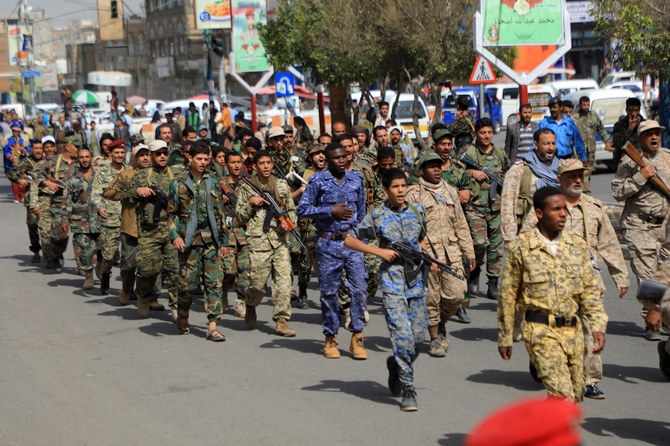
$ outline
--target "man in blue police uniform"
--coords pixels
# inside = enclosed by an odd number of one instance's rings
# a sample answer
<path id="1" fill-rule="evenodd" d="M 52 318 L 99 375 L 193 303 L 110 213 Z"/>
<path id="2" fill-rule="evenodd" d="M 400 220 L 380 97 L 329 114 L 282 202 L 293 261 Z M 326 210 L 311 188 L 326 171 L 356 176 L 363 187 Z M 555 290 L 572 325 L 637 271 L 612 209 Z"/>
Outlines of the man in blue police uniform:
<path id="1" fill-rule="evenodd" d="M 316 260 L 319 266 L 319 281 L 321 293 L 321 303 L 323 332 L 325 336 L 324 356 L 333 360 L 340 357 L 337 341 L 337 335 L 340 324 L 340 315 L 337 292 L 339 287 L 343 269 L 346 273 L 346 281 L 351 297 L 349 330 L 353 333 L 349 347 L 354 359 L 367 360 L 367 353 L 363 345 L 364 315 L 367 298 L 366 272 L 363 254 L 346 248 L 343 243 L 348 231 L 355 227 L 362 221 L 366 211 L 365 193 L 362 176 L 357 172 L 346 169 L 347 154 L 338 142 L 329 144 L 326 148 L 326 154 L 328 169 L 312 176 L 298 204 L 297 212 L 300 217 L 312 219 L 317 231 Z"/>

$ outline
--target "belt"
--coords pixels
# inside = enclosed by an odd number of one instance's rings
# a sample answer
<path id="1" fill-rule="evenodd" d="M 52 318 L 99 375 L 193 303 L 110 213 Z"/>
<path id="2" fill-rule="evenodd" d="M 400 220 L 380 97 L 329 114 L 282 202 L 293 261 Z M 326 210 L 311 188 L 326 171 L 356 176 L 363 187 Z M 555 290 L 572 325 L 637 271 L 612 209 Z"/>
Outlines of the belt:
<path id="1" fill-rule="evenodd" d="M 654 217 L 648 214 L 642 213 L 644 212 L 638 212 L 638 217 L 643 221 L 650 224 L 655 225 L 660 225 L 663 223 L 664 219 L 663 217 Z"/>
<path id="2" fill-rule="evenodd" d="M 549 325 L 549 317 L 547 314 L 539 312 L 525 312 L 525 320 L 529 322 L 534 322 Z M 575 327 L 577 323 L 577 316 L 570 317 L 558 316 L 554 316 L 556 327 Z"/>
<path id="3" fill-rule="evenodd" d="M 319 237 L 325 239 L 335 241 L 342 241 L 346 238 L 347 234 L 347 232 L 332 233 L 332 232 L 319 231 L 318 234 Z"/>

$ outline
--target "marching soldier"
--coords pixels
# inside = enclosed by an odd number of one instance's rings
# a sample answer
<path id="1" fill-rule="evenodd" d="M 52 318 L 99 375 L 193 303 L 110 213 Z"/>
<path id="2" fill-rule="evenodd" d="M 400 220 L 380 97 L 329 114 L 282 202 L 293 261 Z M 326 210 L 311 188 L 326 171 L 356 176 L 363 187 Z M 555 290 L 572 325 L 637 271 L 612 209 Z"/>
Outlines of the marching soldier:
<path id="1" fill-rule="evenodd" d="M 447 126 L 448 129 L 454 137 L 454 143 L 456 150 L 456 156 L 460 158 L 460 157 L 475 140 L 475 135 L 476 131 L 473 117 L 469 111 L 470 97 L 467 95 L 459 95 L 456 100 L 456 116 L 454 121 Z"/>

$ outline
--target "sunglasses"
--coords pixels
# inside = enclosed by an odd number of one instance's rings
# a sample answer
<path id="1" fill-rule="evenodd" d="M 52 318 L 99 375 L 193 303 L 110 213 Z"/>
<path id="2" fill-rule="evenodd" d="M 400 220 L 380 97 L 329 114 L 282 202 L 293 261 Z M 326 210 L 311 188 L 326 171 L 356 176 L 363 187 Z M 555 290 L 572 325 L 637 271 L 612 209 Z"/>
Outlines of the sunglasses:
<path id="1" fill-rule="evenodd" d="M 168 151 L 158 151 L 153 153 L 157 156 L 166 156 L 168 155 Z"/>

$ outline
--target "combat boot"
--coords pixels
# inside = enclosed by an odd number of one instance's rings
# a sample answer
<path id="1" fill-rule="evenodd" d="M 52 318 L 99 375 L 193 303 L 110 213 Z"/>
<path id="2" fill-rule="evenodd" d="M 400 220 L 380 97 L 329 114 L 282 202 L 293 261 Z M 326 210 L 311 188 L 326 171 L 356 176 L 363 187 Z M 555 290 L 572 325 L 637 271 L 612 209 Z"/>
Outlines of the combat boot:
<path id="1" fill-rule="evenodd" d="M 359 360 L 365 360 L 368 358 L 368 354 L 364 347 L 364 336 L 362 332 L 354 333 L 353 332 L 350 344 L 350 349 L 349 349 L 352 354 L 354 359 Z"/>
<path id="2" fill-rule="evenodd" d="M 403 393 L 401 405 L 400 407 L 402 411 L 408 412 L 413 411 L 418 411 L 418 405 L 416 397 L 416 392 L 413 386 L 404 386 L 402 393 Z"/>
<path id="3" fill-rule="evenodd" d="M 101 278 L 101 282 L 100 287 L 101 295 L 107 295 L 109 290 L 111 273 L 103 273 Z"/>
<path id="4" fill-rule="evenodd" d="M 288 337 L 295 337 L 296 335 L 295 330 L 289 327 L 286 318 L 279 318 L 276 323 L 275 334 L 279 336 Z"/>
<path id="5" fill-rule="evenodd" d="M 479 293 L 479 281 L 480 277 L 481 269 L 480 267 L 476 267 L 468 276 L 468 291 L 471 298 L 477 297 Z"/>
<path id="6" fill-rule="evenodd" d="M 91 269 L 85 271 L 85 279 L 83 285 L 83 289 L 85 290 L 89 290 L 94 288 L 94 285 L 93 270 Z"/>
<path id="7" fill-rule="evenodd" d="M 138 313 L 143 317 L 148 317 L 150 308 L 150 303 L 148 299 L 138 297 L 137 305 Z"/>
<path id="8" fill-rule="evenodd" d="M 245 322 L 248 328 L 253 329 L 255 328 L 257 320 L 256 308 L 252 306 L 246 305 L 245 316 Z"/>
<path id="9" fill-rule="evenodd" d="M 164 305 L 160 303 L 156 300 L 152 300 L 150 301 L 149 302 L 149 307 L 150 311 L 164 311 L 165 309 Z"/>
<path id="10" fill-rule="evenodd" d="M 308 304 L 307 289 L 306 285 L 300 284 L 299 287 L 299 294 L 298 298 L 297 307 L 299 309 L 304 309 L 308 308 Z"/>
<path id="11" fill-rule="evenodd" d="M 340 353 L 338 347 L 337 338 L 334 334 L 329 336 L 326 336 L 323 354 L 325 358 L 332 359 L 336 359 L 340 358 Z"/>
<path id="12" fill-rule="evenodd" d="M 38 263 L 41 261 L 41 257 L 39 251 L 35 252 L 32 258 L 31 259 L 31 263 Z"/>
<path id="13" fill-rule="evenodd" d="M 493 300 L 497 300 L 499 296 L 498 283 L 498 278 L 496 277 L 489 277 L 488 284 L 487 295 L 485 296 L 489 299 Z"/>

